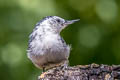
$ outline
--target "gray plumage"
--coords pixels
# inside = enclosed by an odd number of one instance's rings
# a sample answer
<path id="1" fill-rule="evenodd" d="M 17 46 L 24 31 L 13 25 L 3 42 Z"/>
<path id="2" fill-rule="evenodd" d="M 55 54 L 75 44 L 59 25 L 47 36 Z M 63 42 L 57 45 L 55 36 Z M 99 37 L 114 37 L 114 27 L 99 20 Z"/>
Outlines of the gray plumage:
<path id="1" fill-rule="evenodd" d="M 61 64 L 60 63 L 68 60 L 70 52 L 70 46 L 66 44 L 62 37 L 61 38 L 60 33 L 66 26 L 75 22 L 79 20 L 78 19 L 76 20 L 65 20 L 59 17 L 55 16 L 48 16 L 46 17 L 36 24 L 36 27 L 32 30 L 34 31 L 30 34 L 29 39 L 28 52 L 27 54 L 29 59 L 34 63 L 36 67 L 41 68 L 49 68 L 53 67 L 57 64 Z"/>

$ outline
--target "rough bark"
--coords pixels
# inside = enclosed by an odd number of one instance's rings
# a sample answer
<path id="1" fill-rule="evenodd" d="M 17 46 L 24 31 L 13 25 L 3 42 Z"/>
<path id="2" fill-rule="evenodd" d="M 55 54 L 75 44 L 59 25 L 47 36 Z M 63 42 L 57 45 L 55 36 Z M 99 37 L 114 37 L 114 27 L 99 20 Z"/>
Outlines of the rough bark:
<path id="1" fill-rule="evenodd" d="M 89 65 L 80 65 L 72 67 L 62 68 L 58 67 L 60 68 L 55 68 L 51 69 L 46 72 L 42 73 L 39 77 L 38 80 L 120 80 L 120 65 L 111 65 L 113 66 L 105 65 L 91 64 Z"/>

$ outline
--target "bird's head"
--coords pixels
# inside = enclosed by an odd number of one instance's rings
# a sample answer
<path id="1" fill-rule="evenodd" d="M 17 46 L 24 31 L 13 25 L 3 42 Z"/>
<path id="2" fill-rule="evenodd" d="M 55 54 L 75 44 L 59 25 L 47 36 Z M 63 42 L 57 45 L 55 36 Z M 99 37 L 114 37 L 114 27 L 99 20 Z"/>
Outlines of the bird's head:
<path id="1" fill-rule="evenodd" d="M 70 20 L 66 20 L 57 16 L 48 16 L 46 17 L 42 20 L 41 21 L 42 25 L 45 25 L 51 27 L 52 29 L 58 31 L 56 32 L 61 32 L 61 30 L 63 30 L 67 25 L 68 27 L 68 25 L 80 20 L 81 19 Z"/>

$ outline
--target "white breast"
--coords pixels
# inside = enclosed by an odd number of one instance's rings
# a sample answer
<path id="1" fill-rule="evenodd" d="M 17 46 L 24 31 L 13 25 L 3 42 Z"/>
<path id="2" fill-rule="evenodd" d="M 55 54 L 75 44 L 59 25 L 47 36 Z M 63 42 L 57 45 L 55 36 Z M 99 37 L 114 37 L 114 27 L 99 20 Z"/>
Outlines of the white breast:
<path id="1" fill-rule="evenodd" d="M 50 33 L 48 32 L 45 36 L 43 40 L 44 40 L 44 44 L 45 44 L 47 48 L 48 46 L 48 48 L 54 45 L 58 44 L 58 35 L 56 34 Z"/>

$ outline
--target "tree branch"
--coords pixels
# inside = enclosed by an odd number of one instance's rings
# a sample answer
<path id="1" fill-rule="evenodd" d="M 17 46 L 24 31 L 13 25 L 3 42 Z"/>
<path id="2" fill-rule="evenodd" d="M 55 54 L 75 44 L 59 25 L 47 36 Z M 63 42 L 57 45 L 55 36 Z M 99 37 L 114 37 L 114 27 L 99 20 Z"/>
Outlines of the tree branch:
<path id="1" fill-rule="evenodd" d="M 89 65 L 78 65 L 78 66 L 63 68 L 65 69 L 58 67 L 60 68 L 55 68 L 48 70 L 49 71 L 43 73 L 39 76 L 38 80 L 120 80 L 120 65 L 114 65 L 110 66 L 106 65 L 91 64 Z"/>

